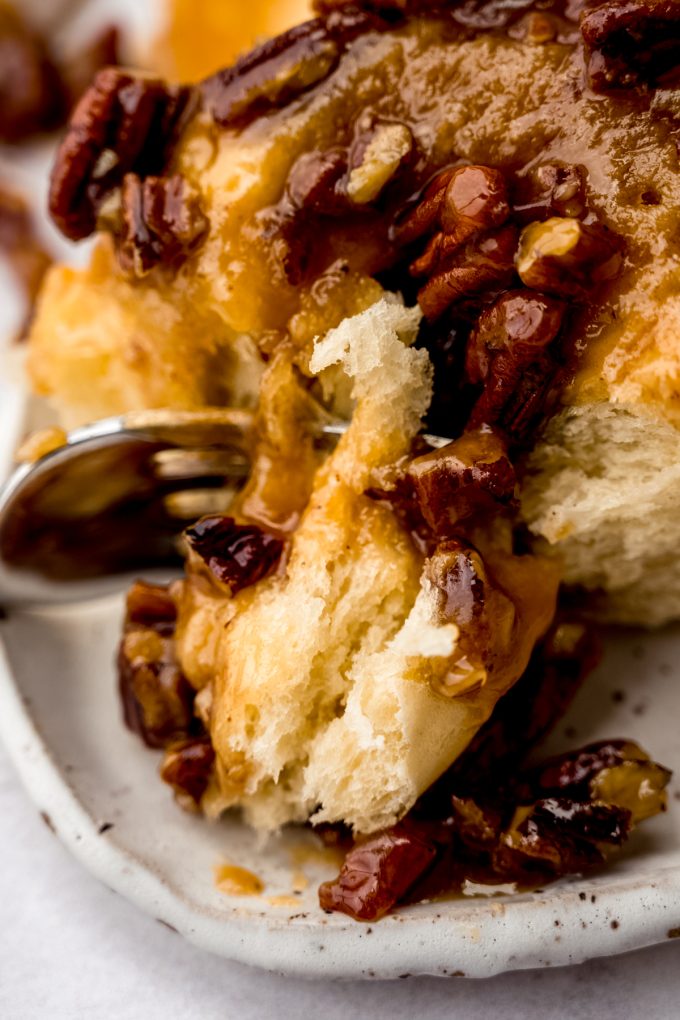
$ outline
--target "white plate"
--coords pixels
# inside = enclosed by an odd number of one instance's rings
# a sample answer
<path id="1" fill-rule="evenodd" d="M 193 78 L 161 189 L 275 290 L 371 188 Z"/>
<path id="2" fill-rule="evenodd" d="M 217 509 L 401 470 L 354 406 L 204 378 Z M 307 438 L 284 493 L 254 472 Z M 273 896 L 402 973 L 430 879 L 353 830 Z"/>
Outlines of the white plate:
<path id="1" fill-rule="evenodd" d="M 334 872 L 328 861 L 302 853 L 309 886 L 295 896 L 300 844 L 316 845 L 310 833 L 293 832 L 262 847 L 236 817 L 214 825 L 181 813 L 156 774 L 159 756 L 145 749 L 122 725 L 112 661 L 120 627 L 121 601 L 37 613 L 14 613 L 0 625 L 0 733 L 29 792 L 46 821 L 86 867 L 109 886 L 199 946 L 232 959 L 291 974 L 333 977 L 389 977 L 420 974 L 488 976 L 507 970 L 566 964 L 649 945 L 680 933 L 680 806 L 671 786 L 670 812 L 642 827 L 616 863 L 599 876 L 549 886 L 543 893 L 441 902 L 410 907 L 369 926 L 319 911 L 316 884 Z M 555 734 L 548 750 L 559 750 L 603 736 L 637 738 L 660 762 L 680 770 L 680 742 L 678 738 L 680 627 L 653 635 L 628 634 L 611 637 L 606 657 Z M 0 364 L 0 475 L 8 463 L 11 449 L 24 428 L 25 398 Z M 225 858 L 257 873 L 267 887 L 260 898 L 228 898 L 215 888 L 212 869 Z M 43 181 L 44 156 L 27 164 L 29 185 Z M 11 300 L 0 275 L 0 305 Z M 96 4 L 106 15 L 112 5 Z"/>
<path id="2" fill-rule="evenodd" d="M 294 831 L 262 848 L 236 817 L 214 825 L 179 811 L 156 774 L 158 755 L 145 749 L 122 725 L 112 661 L 120 623 L 120 600 L 31 614 L 12 614 L 0 627 L 7 656 L 0 655 L 0 731 L 31 796 L 49 824 L 74 853 L 102 881 L 197 944 L 223 956 L 286 973 L 348 977 L 390 977 L 413 974 L 488 976 L 509 969 L 566 964 L 651 944 L 680 930 L 680 838 L 677 802 L 671 794 L 671 811 L 641 828 L 617 863 L 600 876 L 557 884 L 538 894 L 440 902 L 406 908 L 370 927 L 321 912 L 316 901 L 316 884 L 333 871 L 324 861 L 301 865 L 311 883 L 301 895 L 293 895 L 294 873 L 300 869 L 290 848 L 314 841 L 309 834 Z M 677 735 L 677 685 L 670 669 L 680 641 L 678 629 L 649 638 L 631 634 L 611 641 L 606 660 L 563 723 L 553 744 L 562 747 L 607 735 L 636 737 L 665 763 L 680 766 Z M 262 897 L 229 898 L 215 888 L 212 869 L 224 858 L 253 870 L 267 885 Z M 563 731 L 571 726 L 577 731 L 566 740 Z"/>

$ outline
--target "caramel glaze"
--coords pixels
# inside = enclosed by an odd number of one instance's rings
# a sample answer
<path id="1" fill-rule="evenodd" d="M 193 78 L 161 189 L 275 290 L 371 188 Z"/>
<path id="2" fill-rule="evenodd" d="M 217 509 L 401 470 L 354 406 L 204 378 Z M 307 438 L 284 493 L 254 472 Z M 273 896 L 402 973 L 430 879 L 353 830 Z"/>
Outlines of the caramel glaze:
<path id="1" fill-rule="evenodd" d="M 569 401 L 601 397 L 617 387 L 623 358 L 632 374 L 647 363 L 656 343 L 660 299 L 678 292 L 671 264 L 678 245 L 678 121 L 672 90 L 639 85 L 597 95 L 588 85 L 584 48 L 578 26 L 580 3 L 550 4 L 467 3 L 409 18 L 391 13 L 383 24 L 373 23 L 347 43 L 331 72 L 278 109 L 258 113 L 235 130 L 213 122 L 209 104 L 187 129 L 172 163 L 203 193 L 205 211 L 212 225 L 209 237 L 175 285 L 189 288 L 200 303 L 216 307 L 233 328 L 257 334 L 268 351 L 292 343 L 292 353 L 304 373 L 313 337 L 347 314 L 348 296 L 373 277 L 415 301 L 417 286 L 407 268 L 421 247 L 399 243 L 398 224 L 438 170 L 474 162 L 503 170 L 518 226 L 533 220 L 538 200 L 533 174 L 547 162 L 581 170 L 588 208 L 577 213 L 586 223 L 596 220 L 620 238 L 625 252 L 622 271 L 585 300 L 571 299 L 563 337 L 566 363 L 559 387 Z M 357 205 L 341 194 L 379 124 L 402 125 L 412 135 L 412 147 L 374 200 Z M 459 304 L 440 321 L 424 330 L 422 342 L 430 348 L 440 377 L 457 371 L 456 352 L 494 291 Z M 635 399 L 658 399 L 640 375 Z M 257 69 L 257 58 L 248 57 L 248 82 Z M 262 76 L 273 69 L 263 61 Z M 316 314 L 304 313 L 316 302 Z"/>

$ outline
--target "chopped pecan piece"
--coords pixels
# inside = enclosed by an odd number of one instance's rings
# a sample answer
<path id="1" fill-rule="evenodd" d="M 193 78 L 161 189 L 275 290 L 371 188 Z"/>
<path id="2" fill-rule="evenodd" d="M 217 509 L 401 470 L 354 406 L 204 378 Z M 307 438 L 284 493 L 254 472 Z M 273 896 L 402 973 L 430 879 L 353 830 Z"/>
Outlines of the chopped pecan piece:
<path id="1" fill-rule="evenodd" d="M 415 203 L 408 206 L 406 210 L 399 215 L 391 230 L 391 237 L 397 244 L 404 245 L 410 244 L 430 231 L 436 226 L 445 192 L 452 175 L 456 172 L 452 167 L 439 172 L 425 188 Z"/>
<path id="2" fill-rule="evenodd" d="M 498 435 L 488 428 L 467 433 L 444 447 L 414 459 L 409 465 L 408 474 L 414 484 L 423 517 L 437 536 L 444 537 L 460 529 L 460 523 L 474 515 L 479 516 L 489 512 L 497 513 L 500 508 L 513 504 L 516 481 L 515 471 L 507 455 L 506 446 Z"/>
<path id="3" fill-rule="evenodd" d="M 586 47 L 588 80 L 592 88 L 598 92 L 641 85 L 677 83 L 680 72 L 680 6 L 676 0 L 608 0 L 584 11 L 581 20 L 581 30 Z"/>
<path id="4" fill-rule="evenodd" d="M 525 291 L 508 292 L 482 314 L 468 341 L 465 367 L 466 377 L 471 384 L 483 384 L 484 388 L 469 417 L 468 428 L 475 428 L 485 423 L 499 425 L 516 440 L 521 440 L 538 415 L 544 411 L 557 366 L 546 350 L 558 335 L 566 309 L 562 301 Z"/>
<path id="5" fill-rule="evenodd" d="M 493 668 L 495 659 L 508 645 L 512 638 L 517 616 L 514 603 L 496 581 L 478 551 L 471 545 L 459 539 L 449 539 L 440 543 L 432 555 L 425 563 L 424 575 L 434 588 L 439 617 L 442 621 L 455 623 L 460 631 L 458 642 L 459 657 L 442 679 L 437 679 L 433 689 L 444 697 L 457 697 L 486 683 L 488 671 Z"/>
<path id="6" fill-rule="evenodd" d="M 323 883 L 319 890 L 320 906 L 327 911 L 338 911 L 348 914 L 357 920 L 370 921 L 379 919 L 401 900 L 413 885 L 433 863 L 436 855 L 436 847 L 414 829 L 403 827 L 380 833 L 351 849 L 346 857 L 339 875 L 335 880 Z"/>
<path id="7" fill-rule="evenodd" d="M 133 276 L 142 277 L 157 264 L 175 265 L 184 260 L 203 238 L 208 228 L 208 222 L 201 210 L 198 197 L 181 175 L 175 174 L 169 177 L 148 177 L 143 180 L 135 174 L 128 174 L 123 178 L 122 193 L 122 228 L 118 251 L 121 267 Z"/>
<path id="8" fill-rule="evenodd" d="M 524 223 L 553 216 L 579 218 L 586 212 L 585 175 L 585 168 L 574 164 L 546 163 L 538 166 L 531 173 L 519 180 L 514 212 Z"/>
<path id="9" fill-rule="evenodd" d="M 490 290 L 502 290 L 511 284 L 514 274 L 514 261 L 517 244 L 518 232 L 514 226 L 508 225 L 489 235 L 479 242 L 471 242 L 453 256 L 446 266 L 433 275 L 417 294 L 421 309 L 428 320 L 433 321 L 440 317 L 450 306 L 466 297 Z"/>
<path id="10" fill-rule="evenodd" d="M 115 68 L 105 68 L 96 75 L 93 83 L 74 110 L 67 133 L 58 151 L 50 182 L 49 209 L 54 221 L 64 235 L 75 241 L 88 236 L 96 229 L 99 210 L 106 198 L 121 184 L 126 173 L 135 173 L 141 176 L 159 174 L 165 166 L 169 147 L 193 93 L 189 87 L 170 87 L 157 78 L 143 77 Z"/>
<path id="11" fill-rule="evenodd" d="M 394 176 L 403 162 L 412 151 L 413 139 L 410 129 L 405 125 L 398 123 L 378 123 L 361 137 L 350 153 L 350 169 L 346 186 L 347 196 L 354 205 L 364 205 L 374 201 L 386 185 Z"/>
<path id="12" fill-rule="evenodd" d="M 479 804 L 471 797 L 461 797 L 454 794 L 451 798 L 451 804 L 458 834 L 465 846 L 474 851 L 486 851 L 494 848 L 503 828 L 503 817 L 501 811 L 488 804 Z"/>
<path id="13" fill-rule="evenodd" d="M 126 599 L 126 622 L 157 630 L 162 633 L 171 633 L 174 629 L 177 615 L 177 611 L 175 603 L 166 587 L 152 584 L 138 580 L 131 587 L 128 591 Z"/>
<path id="14" fill-rule="evenodd" d="M 654 762 L 636 745 L 625 741 L 610 741 L 592 745 L 580 751 L 560 756 L 519 778 L 515 795 L 519 804 L 512 822 L 500 838 L 499 845 L 492 855 L 493 866 L 498 874 L 521 879 L 522 875 L 537 870 L 558 875 L 585 869 L 605 860 L 607 846 L 622 844 L 635 823 L 666 809 L 665 788 L 670 780 L 670 772 Z"/>
<path id="15" fill-rule="evenodd" d="M 546 221 L 529 224 L 522 232 L 517 257 L 517 271 L 523 283 L 530 288 L 559 296 L 584 297 L 599 283 L 613 279 L 618 272 L 621 264 L 620 243 L 614 234 L 599 224 L 587 225 L 572 217 L 552 217 Z"/>
<path id="16" fill-rule="evenodd" d="M 567 795 L 576 800 L 584 800 L 602 792 L 600 776 L 605 775 L 611 785 L 609 794 L 625 807 L 630 807 L 648 779 L 651 788 L 663 789 L 671 774 L 651 761 L 646 753 L 634 742 L 622 740 L 612 740 L 591 744 L 575 752 L 558 756 L 545 762 L 541 767 L 527 773 L 523 781 L 518 787 L 518 796 L 525 802 L 538 796 L 547 797 L 558 797 Z M 613 782 L 618 770 L 621 784 Z M 634 770 L 629 769 L 631 764 L 640 766 Z M 632 792 L 634 796 L 632 803 L 629 796 Z"/>
<path id="17" fill-rule="evenodd" d="M 167 747 L 160 770 L 161 779 L 173 788 L 178 803 L 187 810 L 194 811 L 199 807 L 201 799 L 209 783 L 214 764 L 215 754 L 208 735 L 174 742 Z"/>
<path id="18" fill-rule="evenodd" d="M 237 524 L 231 516 L 211 515 L 203 518 L 185 532 L 190 549 L 204 561 L 213 576 L 222 584 L 227 585 L 233 595 L 245 587 L 255 583 L 269 574 L 276 566 L 283 550 L 283 540 L 253 524 Z"/>
<path id="19" fill-rule="evenodd" d="M 504 353 L 510 352 L 519 364 L 520 370 L 555 339 L 560 329 L 565 309 L 563 302 L 527 291 L 518 290 L 506 293 L 481 315 L 476 328 L 471 335 L 467 348 L 465 369 L 468 380 L 472 383 L 486 383 L 493 376 L 496 360 Z"/>
<path id="20" fill-rule="evenodd" d="M 197 724 L 193 714 L 194 692 L 177 664 L 174 647 L 174 627 L 173 610 L 166 589 L 138 582 L 131 590 L 128 602 L 125 628 L 118 655 L 119 687 L 126 725 L 141 737 L 148 746 L 158 748 L 190 734 Z"/>
<path id="21" fill-rule="evenodd" d="M 286 189 L 287 195 L 295 211 L 319 213 L 325 215 L 334 215 L 347 210 L 347 196 L 337 187 L 347 169 L 347 153 L 341 149 L 332 149 L 325 152 L 316 152 L 304 153 L 293 165 L 288 177 Z"/>
<path id="22" fill-rule="evenodd" d="M 484 166 L 464 166 L 454 171 L 447 185 L 439 211 L 439 221 L 445 234 L 452 235 L 460 244 L 476 232 L 500 227 L 509 217 L 510 211 L 505 180 L 500 171 Z"/>
<path id="23" fill-rule="evenodd" d="M 37 133 L 52 130 L 62 123 L 68 109 L 66 92 L 61 78 L 43 40 L 27 26 L 18 13 L 4 3 L 0 7 L 0 143 L 17 143 Z"/>

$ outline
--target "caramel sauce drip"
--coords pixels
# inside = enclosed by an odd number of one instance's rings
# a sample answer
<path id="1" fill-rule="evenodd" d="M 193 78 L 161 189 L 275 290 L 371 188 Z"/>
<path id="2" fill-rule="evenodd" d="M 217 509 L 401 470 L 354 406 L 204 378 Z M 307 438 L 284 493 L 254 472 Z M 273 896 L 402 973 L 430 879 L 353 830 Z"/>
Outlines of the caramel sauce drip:
<path id="1" fill-rule="evenodd" d="M 218 890 L 226 895 L 233 896 L 258 896 L 264 891 L 264 884 L 258 876 L 249 870 L 242 867 L 230 864 L 222 864 L 215 868 L 214 876 L 215 884 Z"/>

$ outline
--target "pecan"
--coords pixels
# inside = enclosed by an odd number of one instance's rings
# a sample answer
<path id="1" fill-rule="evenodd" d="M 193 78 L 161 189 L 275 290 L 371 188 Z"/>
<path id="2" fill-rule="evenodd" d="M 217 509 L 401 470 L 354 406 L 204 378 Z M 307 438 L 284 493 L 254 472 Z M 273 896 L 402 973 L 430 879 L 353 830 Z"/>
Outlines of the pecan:
<path id="1" fill-rule="evenodd" d="M 104 201 L 121 183 L 126 173 L 136 173 L 141 176 L 159 174 L 165 166 L 169 147 L 189 102 L 191 91 L 188 87 L 169 87 L 158 78 L 142 77 L 114 68 L 105 68 L 97 74 L 92 85 L 74 110 L 67 133 L 58 151 L 50 182 L 49 207 L 53 220 L 65 235 L 74 240 L 83 239 L 95 230 L 99 210 Z"/>
<path id="2" fill-rule="evenodd" d="M 554 216 L 579 218 L 584 215 L 586 208 L 585 183 L 585 168 L 579 165 L 555 163 L 540 164 L 519 181 L 519 193 L 516 198 L 513 212 L 525 222 Z"/>
<path id="3" fill-rule="evenodd" d="M 175 265 L 184 260 L 203 238 L 208 228 L 208 221 L 201 212 L 198 197 L 181 175 L 177 174 L 167 177 L 148 177 L 143 180 L 135 174 L 128 174 L 123 178 L 122 193 L 122 227 L 118 250 L 119 260 L 123 269 L 132 275 L 141 277 L 157 264 Z"/>
<path id="4" fill-rule="evenodd" d="M 589 782 L 578 772 L 575 785 L 565 781 L 555 793 L 545 792 L 535 783 L 541 767 L 508 782 L 509 769 L 503 767 L 503 753 L 490 773 L 484 773 L 485 758 L 470 757 L 469 773 L 475 777 L 460 794 L 455 783 L 465 783 L 455 766 L 437 785 L 439 800 L 429 791 L 402 822 L 350 850 L 338 878 L 319 888 L 320 903 L 324 909 L 342 911 L 362 920 L 373 920 L 401 902 L 461 889 L 467 881 L 539 883 L 599 866 L 613 850 L 623 844 L 636 823 L 664 809 L 669 772 L 653 762 L 635 745 L 615 740 L 555 759 L 543 766 L 565 776 L 569 771 L 568 760 L 615 761 L 614 767 L 604 765 L 592 773 Z M 524 702 L 523 709 L 530 712 L 532 706 Z"/>
<path id="5" fill-rule="evenodd" d="M 204 561 L 212 575 L 222 584 L 227 585 L 233 595 L 245 587 L 255 583 L 268 575 L 276 566 L 283 550 L 283 540 L 253 524 L 237 524 L 231 516 L 211 515 L 203 518 L 185 532 L 190 549 Z"/>
<path id="6" fill-rule="evenodd" d="M 461 540 L 453 539 L 439 544 L 434 555 L 427 560 L 425 566 L 425 576 L 437 591 L 439 613 L 442 620 L 455 622 L 459 627 L 468 627 L 474 622 L 482 617 L 486 605 L 487 572 L 484 562 L 478 551 Z"/>
<path id="7" fill-rule="evenodd" d="M 511 353 L 520 370 L 555 339 L 560 329 L 565 310 L 564 304 L 558 300 L 535 294 L 530 291 L 517 290 L 507 292 L 488 309 L 483 312 L 468 342 L 465 369 L 468 380 L 472 383 L 487 383 L 494 375 L 494 367 L 498 358 L 505 353 Z"/>
<path id="8" fill-rule="evenodd" d="M 391 239 L 397 244 L 406 245 L 411 243 L 430 231 L 437 223 L 441 206 L 447 186 L 452 176 L 456 171 L 452 167 L 438 172 L 424 189 L 415 202 L 409 205 L 398 217 L 391 229 Z"/>
<path id="9" fill-rule="evenodd" d="M 350 850 L 346 857 L 339 875 L 335 880 L 323 883 L 318 891 L 321 909 L 346 913 L 358 920 L 370 921 L 379 919 L 397 903 L 432 864 L 437 854 L 435 846 L 414 829 L 402 827 L 380 833 Z"/>
<path id="10" fill-rule="evenodd" d="M 459 528 L 461 522 L 473 516 L 480 517 L 486 513 L 497 513 L 500 507 L 512 505 L 514 498 L 516 476 L 504 444 L 498 435 L 488 429 L 468 433 L 444 447 L 414 459 L 409 465 L 408 474 L 414 484 L 423 517 L 436 535 L 442 538 Z"/>
<path id="11" fill-rule="evenodd" d="M 677 84 L 680 67 L 680 6 L 676 0 L 608 0 L 582 13 L 581 28 L 586 50 L 589 85 L 598 92 L 641 85 L 666 85 Z"/>
<path id="12" fill-rule="evenodd" d="M 200 804 L 201 799 L 208 785 L 213 769 L 215 755 L 209 736 L 203 736 L 171 743 L 166 749 L 160 771 L 161 779 L 173 788 L 177 801 L 187 810 L 195 811 Z"/>
<path id="13" fill-rule="evenodd" d="M 132 587 L 128 600 L 125 628 L 118 655 L 119 688 L 126 726 L 141 737 L 148 746 L 156 748 L 165 746 L 171 741 L 186 737 L 197 725 L 193 712 L 194 692 L 177 664 L 174 648 L 174 607 L 165 589 L 139 582 Z"/>
<path id="14" fill-rule="evenodd" d="M 650 761 L 649 756 L 634 742 L 622 740 L 611 740 L 594 743 L 577 751 L 555 757 L 545 762 L 538 768 L 528 772 L 518 787 L 518 796 L 525 801 L 542 797 L 558 797 L 567 795 L 576 801 L 590 798 L 594 792 L 599 792 L 598 777 L 605 772 L 610 776 L 618 769 L 623 768 L 622 777 L 629 770 L 624 767 L 633 762 L 654 772 L 661 767 Z M 640 775 L 637 779 L 638 787 L 645 779 Z M 667 782 L 670 775 L 666 770 L 665 777 Z M 658 787 L 658 778 L 652 784 Z M 629 780 L 635 780 L 631 772 Z"/>
<path id="15" fill-rule="evenodd" d="M 511 639 L 516 621 L 516 610 L 511 598 L 501 589 L 478 551 L 471 545 L 459 539 L 449 539 L 440 543 L 431 557 L 425 562 L 424 575 L 433 587 L 439 616 L 442 621 L 455 623 L 460 631 L 457 648 L 458 658 L 443 678 L 438 678 L 433 687 L 435 692 L 446 697 L 456 697 L 484 684 L 497 656 Z"/>
<path id="16" fill-rule="evenodd" d="M 509 881 L 529 882 L 539 875 L 556 878 L 561 875 L 589 870 L 604 863 L 605 857 L 598 845 L 564 830 L 560 831 L 550 824 L 550 817 L 541 816 L 540 805 L 517 825 L 513 825 L 501 835 L 498 844 L 491 853 L 491 868 L 498 876 Z M 615 818 L 614 824 L 623 825 L 628 820 L 625 814 L 612 807 Z M 582 805 L 582 813 L 593 811 L 591 805 Z"/>
<path id="17" fill-rule="evenodd" d="M 471 384 L 482 383 L 484 388 L 469 416 L 468 428 L 476 428 L 483 424 L 496 424 L 510 434 L 514 440 L 521 440 L 540 413 L 545 409 L 558 366 L 547 350 L 559 333 L 565 312 L 565 304 L 553 298 L 520 290 L 507 292 L 482 314 L 468 341 L 465 368 L 466 377 Z"/>
<path id="18" fill-rule="evenodd" d="M 0 142 L 17 143 L 34 134 L 54 129 L 63 121 L 67 112 L 67 97 L 61 77 L 43 39 L 30 30 L 19 14 L 4 3 L 0 8 Z"/>
<path id="19" fill-rule="evenodd" d="M 341 213 L 347 209 L 347 197 L 338 186 L 347 168 L 347 153 L 341 149 L 332 149 L 325 152 L 313 152 L 305 153 L 296 160 L 289 174 L 286 187 L 287 195 L 295 210 L 331 215 Z"/>
<path id="20" fill-rule="evenodd" d="M 327 77 L 335 67 L 346 45 L 363 32 L 378 26 L 381 22 L 375 16 L 352 7 L 349 11 L 332 12 L 326 17 L 314 19 L 297 26 L 257 47 L 230 67 L 219 71 L 203 81 L 200 86 L 204 107 L 220 126 L 241 126 L 263 113 L 286 104 Z"/>
<path id="21" fill-rule="evenodd" d="M 468 296 L 491 290 L 502 290 L 511 283 L 514 273 L 514 262 L 518 233 L 514 226 L 508 225 L 476 242 L 471 242 L 453 256 L 446 266 L 436 273 L 417 294 L 421 309 L 428 320 L 432 321 L 438 318 L 453 304 Z"/>
<path id="22" fill-rule="evenodd" d="M 398 123 L 377 123 L 359 139 L 350 154 L 350 169 L 346 186 L 347 195 L 354 205 L 364 205 L 374 201 L 386 185 L 395 175 L 402 163 L 411 152 L 414 138 L 406 125 Z"/>
<path id="23" fill-rule="evenodd" d="M 128 591 L 126 599 L 126 618 L 128 623 L 135 624 L 157 630 L 162 633 L 171 633 L 174 629 L 177 613 L 175 603 L 166 587 L 152 584 L 139 580 L 134 583 Z"/>
<path id="24" fill-rule="evenodd" d="M 559 875 L 597 865 L 605 859 L 604 846 L 622 844 L 634 824 L 665 809 L 666 797 L 665 790 L 670 778 L 670 772 L 654 762 L 636 745 L 625 741 L 610 741 L 601 743 L 555 758 L 520 778 L 515 795 L 519 805 L 531 803 L 530 809 L 521 806 L 493 855 L 493 867 L 500 874 L 517 877 L 523 872 L 539 869 Z"/>
<path id="25" fill-rule="evenodd" d="M 155 748 L 164 747 L 168 742 L 184 736 L 192 729 L 193 717 L 191 709 L 193 693 L 175 663 L 171 652 L 158 637 L 139 629 L 130 631 L 123 640 L 118 659 L 120 690 L 126 724 L 130 730 L 138 734 L 148 746 Z"/>
<path id="26" fill-rule="evenodd" d="M 522 231 L 517 258 L 517 271 L 523 283 L 530 288 L 561 296 L 584 297 L 599 283 L 613 279 L 621 266 L 620 244 L 615 235 L 600 224 L 587 225 L 572 217 L 553 217 L 544 222 L 530 224 Z"/>
<path id="27" fill-rule="evenodd" d="M 458 836 L 466 847 L 478 853 L 491 850 L 495 847 L 503 828 L 503 813 L 493 806 L 485 803 L 479 803 L 471 797 L 461 797 L 454 794 L 451 798 L 451 806 Z"/>
<path id="28" fill-rule="evenodd" d="M 482 166 L 467 166 L 459 168 L 452 174 L 443 197 L 439 213 L 439 220 L 444 233 L 455 237 L 460 244 L 478 231 L 487 230 L 501 226 L 509 217 L 510 211 L 504 177 L 498 170 Z"/>

